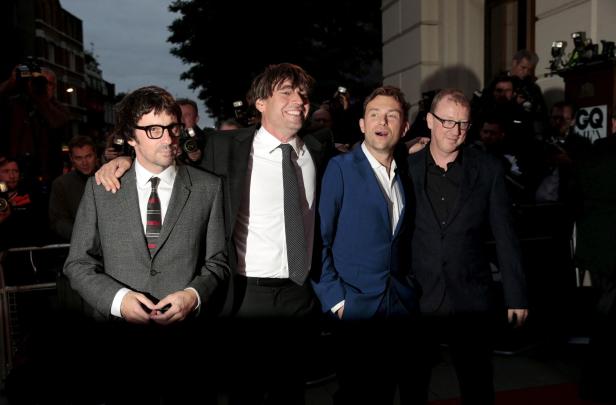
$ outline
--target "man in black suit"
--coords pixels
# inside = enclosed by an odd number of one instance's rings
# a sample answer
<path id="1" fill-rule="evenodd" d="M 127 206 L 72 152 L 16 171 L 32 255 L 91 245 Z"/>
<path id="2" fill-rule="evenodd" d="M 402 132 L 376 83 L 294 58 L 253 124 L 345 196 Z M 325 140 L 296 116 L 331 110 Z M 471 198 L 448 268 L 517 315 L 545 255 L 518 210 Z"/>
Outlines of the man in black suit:
<path id="1" fill-rule="evenodd" d="M 415 208 L 415 228 L 411 243 L 412 261 L 411 268 L 423 290 L 420 305 L 424 318 L 426 344 L 435 350 L 442 339 L 447 339 L 459 381 L 463 404 L 494 404 L 494 391 L 492 379 L 490 328 L 495 310 L 492 276 L 484 248 L 484 232 L 488 224 L 495 239 L 509 321 L 521 326 L 527 315 L 527 306 L 524 275 L 521 264 L 518 242 L 514 233 L 504 178 L 502 164 L 494 158 L 474 148 L 462 146 L 469 128 L 470 104 L 462 92 L 452 89 L 446 89 L 436 94 L 427 117 L 427 123 L 432 135 L 429 147 L 408 157 L 409 173 L 412 180 L 415 200 L 409 205 Z M 430 356 L 425 356 L 425 380 L 420 382 L 426 397 L 430 378 Z"/>
<path id="2" fill-rule="evenodd" d="M 325 160 L 331 152 L 313 133 L 301 139 L 298 134 L 308 116 L 309 108 L 308 95 L 315 81 L 299 66 L 284 63 L 269 66 L 254 80 L 248 93 L 248 101 L 256 110 L 261 126 L 211 134 L 205 154 L 202 167 L 221 176 L 224 182 L 226 225 L 230 259 L 235 276 L 226 301 L 225 313 L 231 313 L 236 319 L 237 330 L 230 339 L 235 348 L 234 352 L 243 366 L 233 370 L 239 386 L 232 388 L 232 403 L 264 403 L 294 404 L 303 402 L 303 387 L 302 368 L 306 367 L 304 354 L 311 333 L 310 325 L 318 313 L 318 304 L 307 278 L 310 267 L 319 265 L 318 230 L 316 226 L 316 206 L 318 190 Z M 303 259 L 293 258 L 287 246 L 289 236 L 285 222 L 288 193 L 284 185 L 282 146 L 286 144 L 291 146 L 291 158 L 298 184 L 301 215 Z M 291 277 L 292 261 L 302 262 L 302 277 Z M 271 361 L 278 363 L 271 368 Z M 271 348 L 263 352 L 262 347 Z"/>

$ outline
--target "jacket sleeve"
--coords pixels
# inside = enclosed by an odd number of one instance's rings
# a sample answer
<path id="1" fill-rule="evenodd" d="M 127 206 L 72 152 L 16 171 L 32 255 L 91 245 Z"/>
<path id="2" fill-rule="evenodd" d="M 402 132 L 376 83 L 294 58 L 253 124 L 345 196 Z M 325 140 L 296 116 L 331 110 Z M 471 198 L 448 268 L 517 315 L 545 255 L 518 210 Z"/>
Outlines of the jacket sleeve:
<path id="1" fill-rule="evenodd" d="M 71 287 L 78 292 L 81 297 L 104 317 L 109 317 L 113 299 L 120 288 L 125 286 L 104 273 L 103 257 L 99 232 L 97 205 L 94 190 L 95 184 L 92 177 L 87 182 L 84 192 L 76 217 L 69 254 L 64 266 L 64 273 L 70 281 Z"/>
<path id="2" fill-rule="evenodd" d="M 189 285 L 197 290 L 203 303 L 207 302 L 218 286 L 230 277 L 230 271 L 227 260 L 223 211 L 223 199 L 222 182 L 218 178 L 217 187 L 207 225 L 207 229 L 205 239 L 205 254 L 204 263 L 199 274 Z"/>
<path id="3" fill-rule="evenodd" d="M 336 161 L 332 160 L 327 167 L 323 178 L 318 210 L 321 231 L 322 243 L 322 267 L 321 272 L 316 279 L 312 281 L 315 292 L 321 303 L 324 312 L 328 311 L 337 304 L 345 299 L 345 290 L 343 284 L 335 267 L 335 262 L 332 249 L 335 241 L 337 224 L 344 197 L 344 186 L 342 172 L 340 167 Z"/>
<path id="4" fill-rule="evenodd" d="M 506 308 L 528 308 L 525 274 L 522 265 L 519 241 L 514 229 L 511 208 L 511 203 L 506 188 L 502 166 L 496 162 L 491 168 L 494 175 L 490 192 L 489 214 L 491 229 L 495 239 L 497 256 L 502 278 Z"/>

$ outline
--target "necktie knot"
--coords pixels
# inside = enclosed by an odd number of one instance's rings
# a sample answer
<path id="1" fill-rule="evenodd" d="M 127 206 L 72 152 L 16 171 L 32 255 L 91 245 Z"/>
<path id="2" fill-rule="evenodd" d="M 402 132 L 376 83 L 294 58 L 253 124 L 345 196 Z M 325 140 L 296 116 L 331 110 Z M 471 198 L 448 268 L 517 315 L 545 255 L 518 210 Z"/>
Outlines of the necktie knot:
<path id="1" fill-rule="evenodd" d="M 160 181 L 160 178 L 156 177 L 151 177 L 150 179 L 152 190 L 156 190 L 158 185 Z"/>

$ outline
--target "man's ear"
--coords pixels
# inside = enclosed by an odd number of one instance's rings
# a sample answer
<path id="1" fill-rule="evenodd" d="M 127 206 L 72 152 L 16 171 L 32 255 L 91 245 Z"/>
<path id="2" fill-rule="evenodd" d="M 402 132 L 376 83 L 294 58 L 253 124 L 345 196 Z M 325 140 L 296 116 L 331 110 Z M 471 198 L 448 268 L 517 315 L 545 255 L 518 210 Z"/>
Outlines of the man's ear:
<path id="1" fill-rule="evenodd" d="M 433 113 L 428 112 L 426 116 L 426 122 L 429 129 L 432 130 L 433 128 L 434 122 L 434 118 L 432 114 Z"/>
<path id="2" fill-rule="evenodd" d="M 135 139 L 128 139 L 127 142 L 130 146 L 135 147 L 135 146 L 137 143 Z"/>
<path id="3" fill-rule="evenodd" d="M 365 134 L 365 122 L 363 118 L 360 118 L 359 123 L 360 128 L 361 132 Z"/>
<path id="4" fill-rule="evenodd" d="M 255 107 L 259 112 L 263 113 L 265 109 L 265 103 L 263 99 L 257 99 L 255 103 Z"/>

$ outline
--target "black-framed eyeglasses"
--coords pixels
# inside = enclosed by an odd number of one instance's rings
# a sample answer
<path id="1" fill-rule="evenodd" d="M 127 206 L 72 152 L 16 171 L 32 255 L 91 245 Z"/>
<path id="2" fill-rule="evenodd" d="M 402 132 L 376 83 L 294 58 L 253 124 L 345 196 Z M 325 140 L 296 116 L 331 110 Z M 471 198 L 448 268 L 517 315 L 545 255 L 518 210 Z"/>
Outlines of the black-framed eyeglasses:
<path id="1" fill-rule="evenodd" d="M 179 137 L 185 124 L 179 123 L 174 123 L 166 126 L 160 125 L 134 126 L 135 129 L 139 129 L 145 131 L 148 138 L 153 139 L 161 139 L 166 129 L 171 138 Z"/>
<path id="2" fill-rule="evenodd" d="M 442 125 L 445 129 L 452 129 L 457 125 L 458 125 L 460 130 L 463 131 L 467 131 L 470 127 L 472 122 L 468 121 L 458 121 L 442 119 L 435 114 L 431 112 L 431 113 Z"/>

